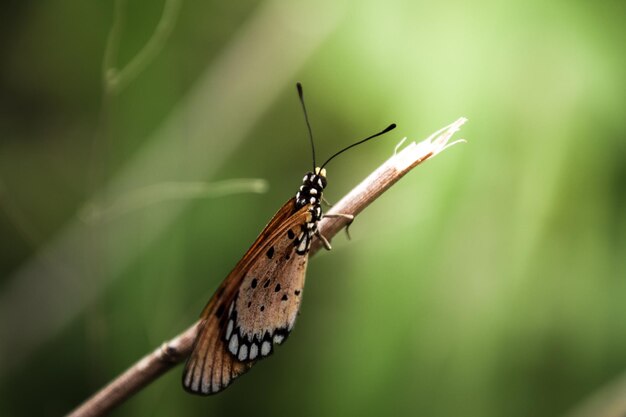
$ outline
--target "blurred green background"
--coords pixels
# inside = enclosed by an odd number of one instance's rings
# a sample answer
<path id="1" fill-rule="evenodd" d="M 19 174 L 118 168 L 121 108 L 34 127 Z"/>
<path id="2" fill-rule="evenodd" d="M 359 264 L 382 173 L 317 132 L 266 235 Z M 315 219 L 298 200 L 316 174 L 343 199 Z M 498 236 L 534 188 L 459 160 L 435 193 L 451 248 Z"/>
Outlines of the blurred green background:
<path id="1" fill-rule="evenodd" d="M 339 416 L 419 415 L 430 416 L 601 416 L 615 398 L 626 398 L 626 393 L 626 293 L 626 35 L 624 2 L 540 1 L 291 1 L 185 2 L 170 0 L 101 2 L 67 1 L 11 2 L 4 5 L 0 23 L 0 408 L 1 416 L 62 415 L 136 360 L 193 322 L 212 293 L 280 205 L 295 192 L 311 161 L 306 132 L 294 85 L 303 81 L 320 158 L 395 121 L 397 131 L 344 155 L 329 165 L 327 199 L 336 201 L 389 156 L 403 135 L 418 141 L 463 115 L 470 119 L 457 136 L 469 139 L 416 169 L 359 216 L 351 230 L 352 242 L 339 234 L 331 253 L 320 253 L 310 262 L 302 312 L 290 341 L 218 397 L 194 397 L 182 391 L 180 366 L 114 411 L 114 416 L 272 415 Z M 245 192 L 248 183 L 226 186 L 227 193 L 203 193 L 204 184 L 239 178 L 265 179 L 270 188 Z"/>

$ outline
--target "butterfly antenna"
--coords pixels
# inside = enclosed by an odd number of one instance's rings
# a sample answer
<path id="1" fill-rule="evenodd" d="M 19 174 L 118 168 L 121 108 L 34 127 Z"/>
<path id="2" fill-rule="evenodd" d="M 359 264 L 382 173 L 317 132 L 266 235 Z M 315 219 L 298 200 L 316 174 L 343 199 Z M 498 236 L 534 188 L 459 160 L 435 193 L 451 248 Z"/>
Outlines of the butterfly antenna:
<path id="1" fill-rule="evenodd" d="M 365 142 L 382 135 L 392 130 L 397 126 L 393 123 L 383 130 L 377 133 L 359 141 L 350 145 L 334 154 L 329 158 L 324 163 L 321 168 L 324 168 L 332 159 L 351 148 L 352 148 Z"/>
<path id="2" fill-rule="evenodd" d="M 307 126 L 311 145 L 313 162 L 313 171 L 315 171 L 316 165 L 316 160 L 314 143 L 313 138 L 312 129 L 309 120 L 308 115 L 305 104 L 303 94 L 303 89 L 301 83 L 297 82 L 297 88 L 299 97 L 302 107 L 304 114 L 305 119 Z"/>

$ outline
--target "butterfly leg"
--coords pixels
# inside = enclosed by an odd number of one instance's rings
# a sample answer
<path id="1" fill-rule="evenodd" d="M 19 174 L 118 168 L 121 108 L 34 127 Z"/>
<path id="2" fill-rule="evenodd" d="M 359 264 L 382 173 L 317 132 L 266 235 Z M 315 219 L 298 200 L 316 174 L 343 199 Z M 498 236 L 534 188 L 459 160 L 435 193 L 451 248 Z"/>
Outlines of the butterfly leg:
<path id="1" fill-rule="evenodd" d="M 324 214 L 323 217 L 334 218 L 343 218 L 348 220 L 348 222 L 345 229 L 348 237 L 351 241 L 351 237 L 349 232 L 349 228 L 353 222 L 354 220 L 354 215 L 342 213 L 334 213 L 332 214 Z"/>
<path id="2" fill-rule="evenodd" d="M 332 204 L 322 195 L 321 200 L 321 202 L 327 206 L 327 207 L 331 207 L 334 205 Z"/>
<path id="3" fill-rule="evenodd" d="M 325 249 L 330 251 L 332 248 L 330 242 L 318 231 L 320 230 L 316 230 L 315 233 L 315 234 L 322 242 Z"/>

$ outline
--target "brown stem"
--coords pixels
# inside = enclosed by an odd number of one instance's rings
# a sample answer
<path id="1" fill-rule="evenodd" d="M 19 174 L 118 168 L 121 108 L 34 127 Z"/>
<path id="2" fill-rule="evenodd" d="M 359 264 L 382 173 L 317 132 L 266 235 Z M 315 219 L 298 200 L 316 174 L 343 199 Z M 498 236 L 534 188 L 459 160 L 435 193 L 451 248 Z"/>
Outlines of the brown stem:
<path id="1" fill-rule="evenodd" d="M 164 373 L 183 361 L 191 352 L 196 333 L 197 322 L 182 333 L 144 357 L 73 411 L 69 416 L 74 417 L 88 417 L 103 416 Z M 452 134 L 466 121 L 462 118 L 438 132 L 423 142 L 410 144 L 400 152 L 395 154 L 365 179 L 336 204 L 327 214 L 340 213 L 357 215 L 365 208 L 413 168 L 445 149 Z M 329 240 L 348 224 L 349 220 L 343 217 L 325 218 L 319 224 L 319 231 Z M 322 246 L 321 241 L 315 237 L 309 255 L 315 254 Z"/>

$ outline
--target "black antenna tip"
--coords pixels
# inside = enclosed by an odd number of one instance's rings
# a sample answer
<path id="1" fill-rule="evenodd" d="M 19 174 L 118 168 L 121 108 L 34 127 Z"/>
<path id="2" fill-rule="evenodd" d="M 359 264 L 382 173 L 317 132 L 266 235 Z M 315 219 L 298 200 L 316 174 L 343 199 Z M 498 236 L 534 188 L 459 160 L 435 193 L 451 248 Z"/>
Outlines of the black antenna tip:
<path id="1" fill-rule="evenodd" d="M 301 98 L 303 97 L 303 91 L 302 84 L 299 82 L 297 82 L 297 87 L 298 93 Z"/>
<path id="2" fill-rule="evenodd" d="M 396 124 L 394 123 L 391 124 L 385 129 L 380 133 L 382 134 L 386 133 L 396 128 Z"/>

